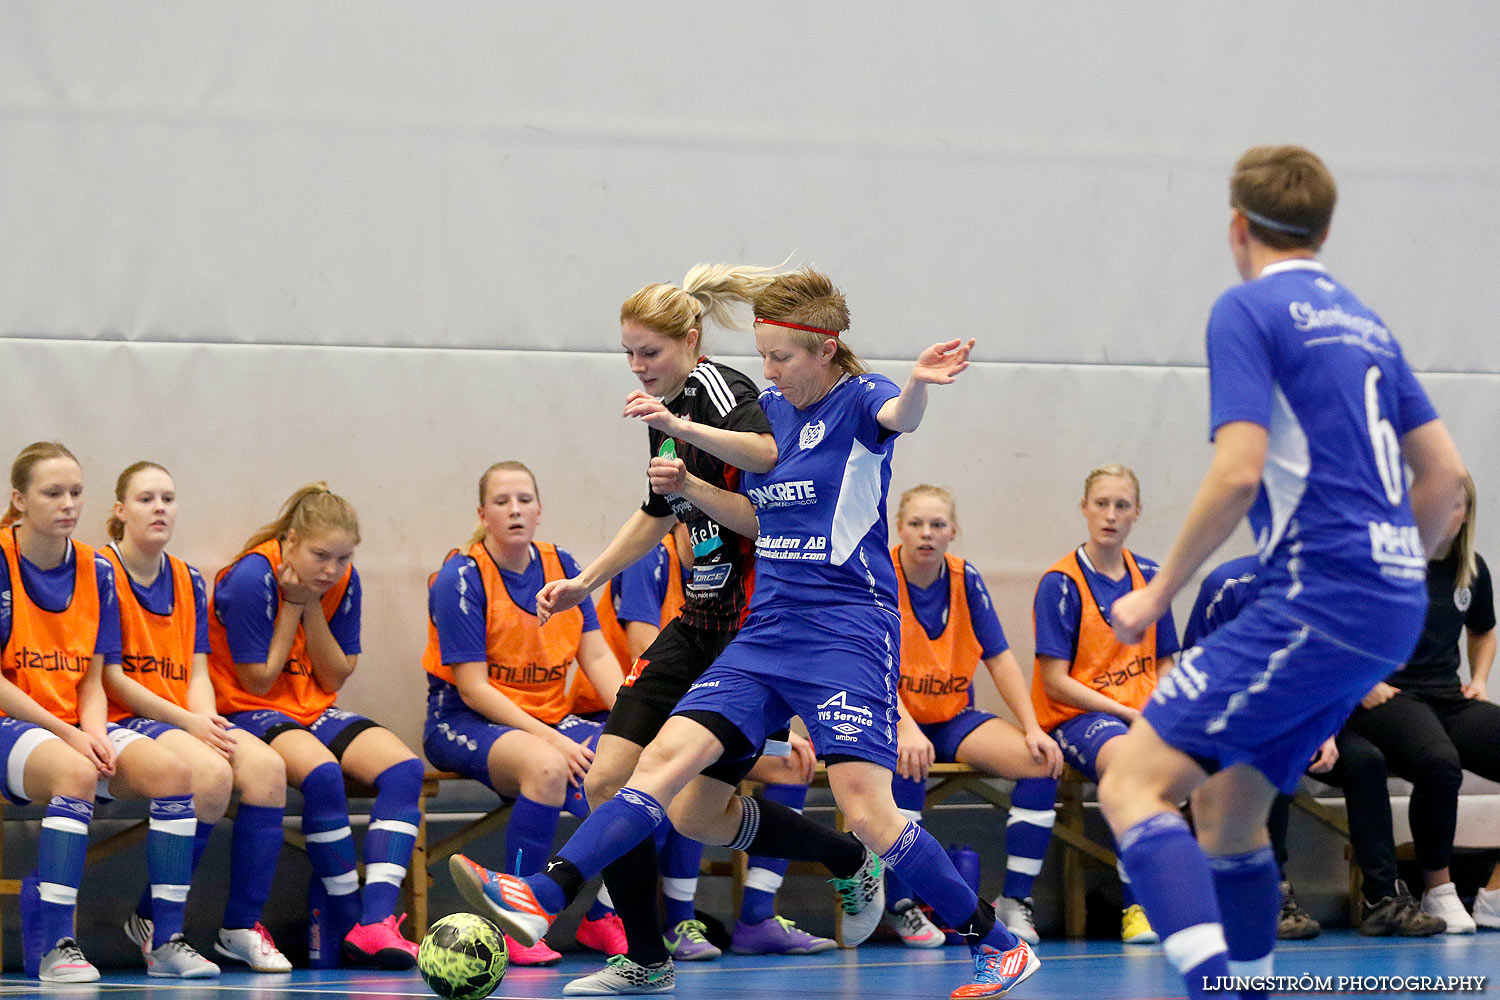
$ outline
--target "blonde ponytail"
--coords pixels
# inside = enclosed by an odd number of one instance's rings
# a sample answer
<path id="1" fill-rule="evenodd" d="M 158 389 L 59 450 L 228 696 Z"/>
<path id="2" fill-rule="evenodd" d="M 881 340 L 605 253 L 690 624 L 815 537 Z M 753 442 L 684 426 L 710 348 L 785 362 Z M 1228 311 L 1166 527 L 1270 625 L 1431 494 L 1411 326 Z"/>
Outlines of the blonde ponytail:
<path id="1" fill-rule="evenodd" d="M 673 339 L 684 340 L 692 329 L 699 330 L 700 352 L 706 318 L 726 329 L 744 329 L 748 326 L 743 310 L 735 308 L 751 304 L 759 293 L 784 272 L 778 267 L 761 267 L 745 265 L 699 264 L 688 271 L 681 287 L 667 283 L 648 284 L 631 296 L 621 305 L 620 322 L 633 321 Z"/>

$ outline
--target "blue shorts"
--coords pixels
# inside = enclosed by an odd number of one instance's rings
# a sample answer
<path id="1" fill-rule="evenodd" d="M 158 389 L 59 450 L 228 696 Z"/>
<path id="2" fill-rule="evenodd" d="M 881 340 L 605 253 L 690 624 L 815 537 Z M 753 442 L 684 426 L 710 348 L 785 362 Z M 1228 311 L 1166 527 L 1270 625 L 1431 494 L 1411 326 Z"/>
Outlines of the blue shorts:
<path id="1" fill-rule="evenodd" d="M 3 762 L 5 780 L 0 792 L 9 801 L 18 805 L 27 805 L 31 801 L 25 796 L 24 781 L 25 768 L 31 754 L 40 743 L 59 737 L 44 728 L 20 719 L 6 716 L 0 718 L 0 762 Z"/>
<path id="2" fill-rule="evenodd" d="M 1130 725 L 1116 716 L 1101 712 L 1089 712 L 1068 720 L 1053 730 L 1050 734 L 1059 746 L 1066 762 L 1094 783 L 1098 783 L 1097 761 L 1099 753 L 1109 740 L 1127 734 Z"/>
<path id="3" fill-rule="evenodd" d="M 964 739 L 980 726 L 998 716 L 972 707 L 966 707 L 951 719 L 942 722 L 919 724 L 921 730 L 933 744 L 936 752 L 936 761 L 942 763 L 956 762 L 958 748 Z"/>
<path id="4" fill-rule="evenodd" d="M 380 728 L 378 723 L 352 712 L 331 706 L 308 727 L 282 712 L 266 709 L 232 713 L 225 718 L 269 745 L 279 735 L 292 730 L 304 730 L 310 732 L 341 762 L 344 753 L 355 738 L 368 729 Z"/>
<path id="5" fill-rule="evenodd" d="M 1401 664 L 1368 654 L 1286 616 L 1273 601 L 1258 600 L 1200 645 L 1183 653 L 1177 666 L 1160 681 L 1143 715 L 1166 743 L 1198 760 L 1210 770 L 1246 763 L 1261 771 L 1278 789 L 1290 795 L 1319 744 L 1339 729 L 1360 698 Z M 1396 620 L 1371 621 L 1371 628 L 1404 628 L 1411 623 L 1393 615 Z"/>
<path id="6" fill-rule="evenodd" d="M 118 719 L 118 725 L 156 740 L 166 732 L 178 731 L 178 727 L 158 720 L 145 717 L 130 716 Z"/>
<path id="7" fill-rule="evenodd" d="M 678 703 L 674 714 L 687 716 L 709 728 L 725 747 L 724 761 L 744 760 L 757 752 L 768 737 L 785 727 L 794 715 L 802 718 L 818 756 L 829 764 L 852 759 L 870 761 L 892 770 L 896 767 L 897 680 L 899 676 L 899 618 L 877 607 L 818 608 L 813 615 L 779 609 L 750 615 L 738 635 Z"/>
<path id="8" fill-rule="evenodd" d="M 452 698 L 440 715 L 429 712 L 424 725 L 423 750 L 428 760 L 435 768 L 457 772 L 492 787 L 487 758 L 493 745 L 501 736 L 518 728 L 495 723 Z M 553 729 L 576 743 L 594 747 L 603 729 L 602 724 L 571 714 L 562 719 Z"/>

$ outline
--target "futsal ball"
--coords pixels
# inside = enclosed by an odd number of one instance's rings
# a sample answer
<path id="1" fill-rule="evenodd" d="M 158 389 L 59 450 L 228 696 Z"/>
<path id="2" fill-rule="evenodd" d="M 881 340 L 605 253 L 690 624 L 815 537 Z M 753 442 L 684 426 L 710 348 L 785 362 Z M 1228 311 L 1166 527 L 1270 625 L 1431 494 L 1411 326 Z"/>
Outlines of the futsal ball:
<path id="1" fill-rule="evenodd" d="M 505 940 L 500 930 L 489 920 L 471 913 L 459 912 L 444 917 L 434 923 L 420 944 L 417 965 L 424 980 L 434 993 L 446 1000 L 479 1000 L 490 995 L 504 976 L 508 963 Z"/>

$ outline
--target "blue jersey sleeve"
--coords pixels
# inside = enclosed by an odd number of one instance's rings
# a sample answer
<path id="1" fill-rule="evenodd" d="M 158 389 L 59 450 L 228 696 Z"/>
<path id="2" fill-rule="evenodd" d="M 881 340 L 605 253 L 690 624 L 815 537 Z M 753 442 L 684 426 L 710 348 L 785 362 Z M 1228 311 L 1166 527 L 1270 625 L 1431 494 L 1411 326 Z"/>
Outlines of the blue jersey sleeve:
<path id="1" fill-rule="evenodd" d="M 1406 362 L 1402 354 L 1399 359 L 1399 374 L 1397 380 L 1397 434 L 1402 435 L 1438 418 L 1438 415 L 1429 398 Z"/>
<path id="2" fill-rule="evenodd" d="M 864 391 L 859 395 L 857 439 L 872 450 L 877 450 L 896 434 L 878 423 L 878 413 L 885 403 L 899 396 L 901 390 L 891 379 L 879 375 L 868 374 L 858 377 L 864 381 Z"/>
<path id="3" fill-rule="evenodd" d="M 113 572 L 113 565 L 104 556 L 95 555 L 96 578 L 99 595 L 100 617 L 94 655 L 103 655 L 105 664 L 118 664 L 122 662 L 122 637 L 119 606 Z"/>
<path id="4" fill-rule="evenodd" d="M 280 602 L 279 588 L 267 558 L 256 552 L 244 557 L 216 583 L 214 594 L 215 613 L 224 627 L 231 657 L 234 663 L 266 663 Z"/>
<path id="5" fill-rule="evenodd" d="M 1081 600 L 1076 585 L 1066 574 L 1053 571 L 1045 574 L 1040 583 L 1034 601 L 1034 612 L 1036 627 L 1036 654 L 1070 661 L 1075 654 L 1075 643 L 1081 620 Z"/>
<path id="6" fill-rule="evenodd" d="M 343 598 L 335 612 L 328 622 L 331 633 L 344 653 L 351 656 L 361 653 L 360 633 L 362 610 L 362 585 L 358 570 L 351 567 L 351 577 Z"/>
<path id="7" fill-rule="evenodd" d="M 0 649 L 9 644 L 12 628 L 12 596 L 10 579 L 8 569 L 8 559 L 3 551 L 0 551 Z"/>
<path id="8" fill-rule="evenodd" d="M 578 605 L 583 615 L 583 632 L 597 631 L 600 627 L 595 607 L 591 600 L 584 600 Z M 557 552 L 564 571 L 568 577 L 577 576 L 581 571 L 573 555 L 558 547 Z"/>
<path id="9" fill-rule="evenodd" d="M 1211 439 L 1227 422 L 1246 421 L 1269 428 L 1274 392 L 1270 343 L 1248 310 L 1231 289 L 1219 298 L 1212 310 L 1207 331 L 1207 354 L 1209 369 Z"/>
<path id="10" fill-rule="evenodd" d="M 429 592 L 429 609 L 438 637 L 441 662 L 445 665 L 475 662 L 487 662 L 487 597 L 482 579 L 474 560 L 461 554 L 448 560 L 439 571 Z"/>
<path id="11" fill-rule="evenodd" d="M 969 609 L 975 636 L 981 646 L 981 657 L 987 659 L 1000 654 L 1008 649 L 1008 643 L 989 594 L 977 569 L 966 562 L 965 567 L 965 584 Z"/>
<path id="12" fill-rule="evenodd" d="M 208 628 L 207 593 L 205 580 L 195 568 L 189 566 L 188 570 L 193 590 L 195 617 L 195 631 L 194 652 L 208 654 L 211 650 Z"/>
<path id="13" fill-rule="evenodd" d="M 1183 634 L 1182 643 L 1184 647 L 1189 648 L 1197 645 L 1212 632 L 1215 626 L 1209 619 L 1209 608 L 1222 585 L 1212 574 L 1202 582 L 1192 608 Z"/>
<path id="14" fill-rule="evenodd" d="M 661 621 L 661 614 L 669 586 L 667 575 L 671 568 L 671 563 L 664 546 L 658 545 L 649 553 L 625 569 L 615 580 L 613 590 L 616 603 L 616 616 L 621 623 L 638 622 L 657 627 Z"/>

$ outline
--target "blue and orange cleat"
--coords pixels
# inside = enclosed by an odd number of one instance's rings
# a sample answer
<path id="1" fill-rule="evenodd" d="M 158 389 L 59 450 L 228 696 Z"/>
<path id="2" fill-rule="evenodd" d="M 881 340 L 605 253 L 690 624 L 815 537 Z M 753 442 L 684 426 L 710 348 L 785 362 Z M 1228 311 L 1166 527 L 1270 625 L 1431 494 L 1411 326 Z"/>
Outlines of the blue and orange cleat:
<path id="1" fill-rule="evenodd" d="M 974 981 L 955 990 L 951 995 L 953 999 L 1000 996 L 1027 979 L 1039 968 L 1040 961 L 1026 941 L 1021 941 L 1016 947 L 1003 952 L 989 945 L 970 945 L 975 967 Z"/>
<path id="2" fill-rule="evenodd" d="M 460 854 L 455 854 L 449 857 L 449 869 L 454 882 L 464 899 L 480 913 L 493 919 L 507 934 L 527 947 L 537 945 L 557 915 L 546 911 L 524 880 L 518 877 L 491 871 Z"/>

